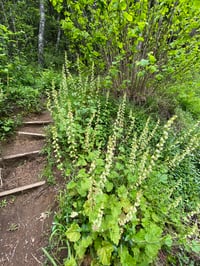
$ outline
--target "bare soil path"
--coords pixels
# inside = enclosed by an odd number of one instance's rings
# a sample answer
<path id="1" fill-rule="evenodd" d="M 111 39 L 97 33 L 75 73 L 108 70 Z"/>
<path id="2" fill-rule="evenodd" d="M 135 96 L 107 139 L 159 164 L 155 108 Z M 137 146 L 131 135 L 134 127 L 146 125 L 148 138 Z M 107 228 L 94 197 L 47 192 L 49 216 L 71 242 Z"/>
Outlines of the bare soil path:
<path id="1" fill-rule="evenodd" d="M 45 258 L 41 248 L 47 246 L 52 222 L 53 213 L 55 209 L 55 197 L 58 190 L 58 186 L 50 186 L 44 183 L 44 185 L 17 193 L 9 196 L 0 197 L 0 265 L 5 266 L 22 266 L 26 265 L 31 266 L 44 265 Z M 45 142 L 45 137 L 36 135 L 36 133 L 44 135 L 45 131 L 44 127 L 48 124 L 51 119 L 49 113 L 45 112 L 41 114 L 28 117 L 24 120 L 24 125 L 17 131 L 24 132 L 35 133 L 32 135 L 17 134 L 15 138 L 11 139 L 0 147 L 0 193 L 12 189 L 36 183 L 41 180 L 42 173 L 46 163 L 45 156 L 37 153 L 30 156 L 29 153 L 41 150 Z M 14 158 L 16 154 L 18 157 Z"/>

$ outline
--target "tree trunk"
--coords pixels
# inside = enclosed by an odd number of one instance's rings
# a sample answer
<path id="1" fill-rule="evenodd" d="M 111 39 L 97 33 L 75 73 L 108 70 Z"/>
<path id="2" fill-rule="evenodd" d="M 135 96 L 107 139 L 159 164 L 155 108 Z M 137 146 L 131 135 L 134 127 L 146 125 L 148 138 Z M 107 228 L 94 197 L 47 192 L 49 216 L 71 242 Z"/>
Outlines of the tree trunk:
<path id="1" fill-rule="evenodd" d="M 58 50 L 61 36 L 60 18 L 60 13 L 57 20 L 58 22 L 58 30 L 57 34 L 56 47 L 56 53 Z"/>
<path id="2" fill-rule="evenodd" d="M 45 12 L 44 1 L 46 0 L 40 0 L 40 20 L 39 27 L 38 44 L 38 62 L 40 66 L 43 66 L 44 62 L 44 39 L 45 23 Z"/>

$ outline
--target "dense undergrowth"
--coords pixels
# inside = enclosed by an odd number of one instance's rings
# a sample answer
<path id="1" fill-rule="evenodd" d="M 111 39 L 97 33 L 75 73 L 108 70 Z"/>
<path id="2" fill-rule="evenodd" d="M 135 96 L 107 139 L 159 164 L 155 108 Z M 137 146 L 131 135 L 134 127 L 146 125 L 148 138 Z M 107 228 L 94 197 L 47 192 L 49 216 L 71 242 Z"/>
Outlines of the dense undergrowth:
<path id="1" fill-rule="evenodd" d="M 52 90 L 48 95 L 48 107 L 54 120 L 54 124 L 51 128 L 52 146 L 47 147 L 55 156 L 55 164 L 49 156 L 50 166 L 56 164 L 67 184 L 65 190 L 60 193 L 59 200 L 59 208 L 54 220 L 50 242 L 50 249 L 45 253 L 53 265 L 63 265 L 68 266 L 83 265 L 122 265 L 126 266 L 141 265 L 186 265 L 198 265 L 199 239 L 199 182 L 200 178 L 199 151 L 200 134 L 199 129 L 199 122 L 192 119 L 192 115 L 188 115 L 187 123 L 175 115 L 167 121 L 156 120 L 134 106 L 124 95 L 122 99 L 113 99 L 108 90 L 102 88 L 100 79 L 95 79 L 93 75 L 85 77 L 80 73 L 78 77 L 72 76 L 66 66 L 65 71 L 67 75 L 63 72 L 62 82 L 59 91 L 53 86 Z M 61 262 L 59 255 L 62 249 L 67 250 L 67 255 Z M 179 113 L 186 112 L 179 107 Z M 165 259 L 160 258 L 161 251 Z"/>
<path id="2" fill-rule="evenodd" d="M 15 61 L 16 66 L 13 66 L 13 70 L 1 79 L 0 86 L 0 141 L 5 139 L 9 134 L 13 134 L 15 129 L 17 125 L 21 123 L 21 117 L 32 112 L 40 112 L 44 107 L 45 109 L 45 104 L 41 103 L 45 102 L 46 92 L 51 86 L 51 81 L 55 75 L 55 71 L 51 70 L 43 70 L 36 68 L 32 66 L 28 66 L 25 62 L 20 61 L 18 67 Z M 60 75 L 57 74 L 56 77 L 55 82 L 59 83 Z"/>
<path id="3" fill-rule="evenodd" d="M 16 115 L 41 111 L 41 103 L 48 95 L 48 106 L 54 120 L 54 125 L 51 129 L 52 144 L 47 147 L 49 163 L 45 174 L 50 182 L 54 182 L 51 168 L 56 165 L 61 172 L 66 184 L 66 189 L 59 194 L 59 208 L 54 220 L 49 250 L 45 250 L 46 254 L 54 265 L 79 265 L 83 262 L 89 265 L 147 265 L 151 264 L 160 265 L 196 265 L 199 261 L 199 228 L 200 167 L 199 162 L 199 126 L 198 122 L 199 112 L 199 80 L 197 76 L 193 81 L 189 78 L 182 83 L 166 87 L 166 93 L 159 98 L 159 93 L 148 98 L 144 107 L 137 106 L 126 98 L 114 98 L 105 87 L 104 81 L 91 75 L 72 76 L 66 66 L 62 76 L 51 69 L 42 71 L 23 64 L 1 83 L 0 104 L 0 140 L 4 139 L 9 134 L 14 132 L 14 128 L 20 121 L 20 116 Z M 59 256 L 62 249 L 67 250 L 67 254 L 62 262 Z M 56 160 L 52 158 L 52 152 L 55 156 Z"/>

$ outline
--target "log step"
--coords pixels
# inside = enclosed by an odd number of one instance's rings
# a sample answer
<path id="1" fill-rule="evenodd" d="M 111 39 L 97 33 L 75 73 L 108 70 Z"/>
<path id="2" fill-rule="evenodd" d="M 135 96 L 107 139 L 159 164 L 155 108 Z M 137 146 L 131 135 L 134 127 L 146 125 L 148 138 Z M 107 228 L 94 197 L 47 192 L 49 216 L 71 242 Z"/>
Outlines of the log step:
<path id="1" fill-rule="evenodd" d="M 29 156 L 38 154 L 42 151 L 41 150 L 37 150 L 35 151 L 34 151 L 23 153 L 11 155 L 4 156 L 3 158 L 0 158 L 0 161 L 12 159 L 16 159 L 17 158 Z"/>
<path id="2" fill-rule="evenodd" d="M 26 190 L 38 187 L 43 185 L 47 182 L 43 181 L 42 181 L 28 185 L 23 186 L 9 190 L 1 192 L 0 193 L 0 197 L 6 196 L 12 194 L 24 191 L 25 190 Z"/>
<path id="3" fill-rule="evenodd" d="M 26 121 L 22 123 L 25 125 L 42 125 L 49 124 L 53 122 L 52 120 L 44 120 L 42 121 L 38 120 L 40 121 Z"/>
<path id="4" fill-rule="evenodd" d="M 39 133 L 28 132 L 18 131 L 17 134 L 20 135 L 28 136 L 39 137 L 45 138 L 47 136 L 45 134 Z"/>

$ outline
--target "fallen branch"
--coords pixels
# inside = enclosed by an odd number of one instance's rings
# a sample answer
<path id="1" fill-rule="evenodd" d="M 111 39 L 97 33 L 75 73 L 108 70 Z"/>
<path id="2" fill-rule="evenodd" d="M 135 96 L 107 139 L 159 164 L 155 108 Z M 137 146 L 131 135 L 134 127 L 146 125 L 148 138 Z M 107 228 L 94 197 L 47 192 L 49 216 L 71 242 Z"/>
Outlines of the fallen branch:
<path id="1" fill-rule="evenodd" d="M 41 182 L 34 183 L 29 185 L 27 185 L 13 189 L 1 192 L 0 193 L 0 197 L 6 196 L 12 194 L 19 193 L 17 192 L 22 192 L 22 191 L 34 188 L 44 185 L 47 182 L 43 181 L 39 181 Z"/>

